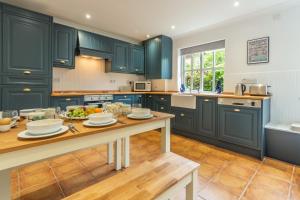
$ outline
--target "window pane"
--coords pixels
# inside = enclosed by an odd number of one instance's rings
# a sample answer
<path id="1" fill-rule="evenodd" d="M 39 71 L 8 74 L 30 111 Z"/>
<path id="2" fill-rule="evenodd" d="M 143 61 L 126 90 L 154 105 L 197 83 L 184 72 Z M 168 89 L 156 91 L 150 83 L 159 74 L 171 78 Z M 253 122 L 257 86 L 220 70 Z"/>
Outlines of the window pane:
<path id="1" fill-rule="evenodd" d="M 200 69 L 201 65 L 200 58 L 200 53 L 196 53 L 192 55 L 193 59 L 193 69 Z"/>
<path id="2" fill-rule="evenodd" d="M 225 61 L 225 50 L 223 49 L 219 49 L 221 50 L 217 50 L 215 54 L 216 56 L 216 67 L 224 67 Z"/>
<path id="3" fill-rule="evenodd" d="M 212 68 L 213 66 L 213 51 L 206 51 L 208 52 L 204 52 L 203 55 L 204 68 Z"/>
<path id="4" fill-rule="evenodd" d="M 191 89 L 191 73 L 192 72 L 189 71 L 185 72 L 184 77 L 184 82 L 186 89 Z"/>
<path id="5" fill-rule="evenodd" d="M 220 81 L 222 88 L 223 90 L 224 86 L 224 77 L 223 79 L 224 75 L 224 69 L 219 69 L 215 71 L 215 85 L 217 86 L 218 81 Z"/>
<path id="6" fill-rule="evenodd" d="M 184 66 L 185 70 L 191 70 L 192 62 L 192 56 L 190 55 L 185 55 L 184 58 Z"/>
<path id="7" fill-rule="evenodd" d="M 213 73 L 213 71 L 211 70 L 206 70 L 208 71 L 204 71 L 203 76 L 203 91 L 212 91 L 213 87 L 212 89 Z"/>
<path id="8" fill-rule="evenodd" d="M 196 91 L 200 90 L 201 71 L 199 70 L 197 70 L 193 72 L 193 90 L 198 90 Z"/>

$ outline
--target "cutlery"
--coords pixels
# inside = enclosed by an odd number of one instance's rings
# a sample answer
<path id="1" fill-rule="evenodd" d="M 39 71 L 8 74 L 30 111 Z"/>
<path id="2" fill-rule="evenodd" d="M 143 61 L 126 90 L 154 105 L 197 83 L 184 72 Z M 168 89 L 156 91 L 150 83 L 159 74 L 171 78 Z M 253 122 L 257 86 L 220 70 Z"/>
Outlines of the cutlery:
<path id="1" fill-rule="evenodd" d="M 70 129 L 74 131 L 74 134 L 76 132 L 80 133 L 80 131 L 73 125 L 75 124 L 69 123 L 68 126 Z"/>

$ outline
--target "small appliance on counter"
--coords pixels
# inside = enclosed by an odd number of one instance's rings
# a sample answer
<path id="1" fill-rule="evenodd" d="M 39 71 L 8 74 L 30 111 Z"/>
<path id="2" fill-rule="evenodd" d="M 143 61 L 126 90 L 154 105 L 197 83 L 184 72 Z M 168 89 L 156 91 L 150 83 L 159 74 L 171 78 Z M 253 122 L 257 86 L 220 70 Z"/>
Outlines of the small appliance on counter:
<path id="1" fill-rule="evenodd" d="M 151 91 L 151 82 L 149 81 L 134 81 L 134 91 L 138 91 L 142 92 L 147 91 Z"/>
<path id="2" fill-rule="evenodd" d="M 85 95 L 84 98 L 84 105 L 91 105 L 96 106 L 100 108 L 102 108 L 105 103 L 111 103 L 113 100 L 113 95 L 109 94 L 104 94 L 106 95 Z"/>
<path id="3" fill-rule="evenodd" d="M 250 95 L 262 96 L 266 96 L 270 95 L 269 91 L 267 90 L 272 86 L 261 84 L 254 84 L 249 86 L 249 91 Z"/>
<path id="4" fill-rule="evenodd" d="M 241 83 L 238 83 L 235 88 L 235 95 L 238 96 L 243 96 L 245 91 L 246 91 L 246 85 Z"/>

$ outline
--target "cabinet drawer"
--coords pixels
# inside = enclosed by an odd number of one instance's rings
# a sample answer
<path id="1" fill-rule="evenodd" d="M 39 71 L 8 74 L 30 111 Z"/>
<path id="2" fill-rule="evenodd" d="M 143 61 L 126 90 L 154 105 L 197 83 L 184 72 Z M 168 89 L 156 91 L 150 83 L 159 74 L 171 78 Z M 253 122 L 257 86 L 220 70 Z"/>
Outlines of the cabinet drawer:
<path id="1" fill-rule="evenodd" d="M 250 109 L 237 107 L 227 106 L 219 106 L 219 136 L 218 134 L 219 139 L 228 142 L 243 146 L 254 148 L 258 148 L 259 144 L 260 123 L 260 110 L 256 109 Z"/>
<path id="2" fill-rule="evenodd" d="M 155 107 L 156 109 L 155 110 L 159 112 L 169 113 L 170 111 L 170 105 L 162 102 L 155 102 Z"/>
<path id="3" fill-rule="evenodd" d="M 154 95 L 154 99 L 157 101 L 166 102 L 170 102 L 171 100 L 171 99 L 170 95 Z"/>
<path id="4" fill-rule="evenodd" d="M 50 91 L 47 87 L 25 86 L 4 86 L 2 90 L 2 105 L 3 109 L 14 109 L 18 110 L 22 109 L 39 108 L 44 108 L 49 106 L 49 97 Z"/>
<path id="5" fill-rule="evenodd" d="M 3 76 L 2 84 L 12 84 L 29 85 L 50 85 L 50 79 L 48 78 L 37 76 L 22 76 L 10 75 L 6 75 L 8 76 Z"/>

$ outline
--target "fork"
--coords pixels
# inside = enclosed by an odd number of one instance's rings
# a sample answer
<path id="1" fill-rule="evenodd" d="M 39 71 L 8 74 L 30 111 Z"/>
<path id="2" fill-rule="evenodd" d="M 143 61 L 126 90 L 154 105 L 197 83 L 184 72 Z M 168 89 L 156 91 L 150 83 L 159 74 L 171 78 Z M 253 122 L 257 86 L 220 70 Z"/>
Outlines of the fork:
<path id="1" fill-rule="evenodd" d="M 81 133 L 80 132 L 72 123 L 69 123 L 68 126 L 72 133 L 73 132 L 75 135 L 75 132 Z"/>

